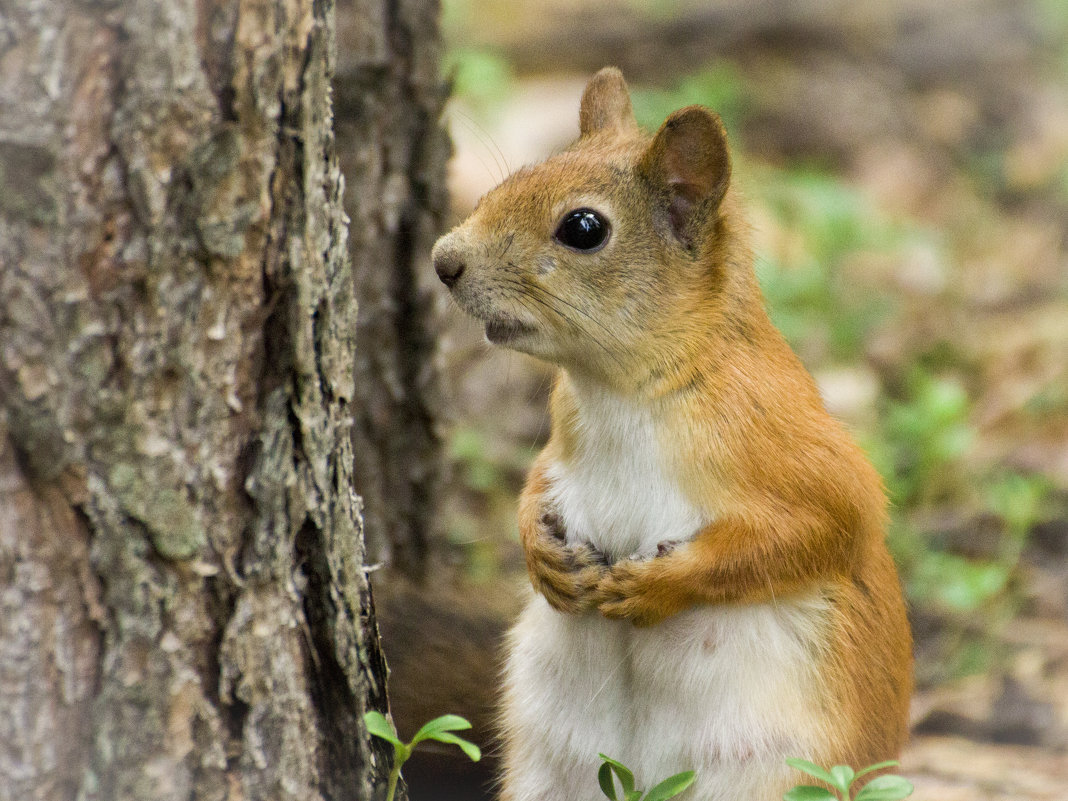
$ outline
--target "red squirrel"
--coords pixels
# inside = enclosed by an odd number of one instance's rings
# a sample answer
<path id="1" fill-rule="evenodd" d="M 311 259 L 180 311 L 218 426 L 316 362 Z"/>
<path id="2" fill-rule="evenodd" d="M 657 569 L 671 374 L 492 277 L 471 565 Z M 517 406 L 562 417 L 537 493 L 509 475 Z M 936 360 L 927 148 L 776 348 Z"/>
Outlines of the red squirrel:
<path id="1" fill-rule="evenodd" d="M 911 682 L 911 637 L 895 567 L 884 543 L 886 498 L 879 476 L 842 426 L 826 412 L 816 385 L 764 312 L 721 120 L 708 109 L 694 105 L 674 112 L 651 138 L 637 127 L 622 74 L 608 67 L 591 79 L 580 102 L 580 137 L 571 147 L 538 165 L 521 169 L 484 197 L 469 218 L 435 244 L 433 266 L 459 306 L 483 323 L 488 340 L 559 366 L 551 401 L 551 437 L 531 468 L 519 505 L 520 532 L 534 594 L 510 635 L 503 696 L 503 801 L 591 801 L 597 797 L 598 751 L 629 765 L 645 788 L 674 773 L 693 768 L 698 777 L 681 798 L 696 801 L 772 801 L 804 778 L 784 763 L 787 757 L 859 767 L 896 757 L 905 739 Z"/>

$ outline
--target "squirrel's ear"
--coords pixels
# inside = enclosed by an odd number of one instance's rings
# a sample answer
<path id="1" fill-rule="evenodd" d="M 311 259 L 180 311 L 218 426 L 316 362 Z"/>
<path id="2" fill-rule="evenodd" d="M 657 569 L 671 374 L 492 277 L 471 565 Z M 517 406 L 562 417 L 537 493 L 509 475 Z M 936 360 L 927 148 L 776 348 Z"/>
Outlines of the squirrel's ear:
<path id="1" fill-rule="evenodd" d="M 621 72 L 616 67 L 604 67 L 588 83 L 583 93 L 580 108 L 580 136 L 584 137 L 597 132 L 613 129 L 620 131 L 632 130 L 637 127 L 633 114 L 628 89 Z"/>
<path id="2" fill-rule="evenodd" d="M 717 209 L 728 187 L 731 168 L 725 130 L 718 115 L 701 106 L 690 106 L 674 113 L 665 121 L 642 157 L 638 170 L 657 186 L 665 190 L 669 199 L 668 215 L 674 235 L 688 245 L 694 233 L 694 221 Z"/>

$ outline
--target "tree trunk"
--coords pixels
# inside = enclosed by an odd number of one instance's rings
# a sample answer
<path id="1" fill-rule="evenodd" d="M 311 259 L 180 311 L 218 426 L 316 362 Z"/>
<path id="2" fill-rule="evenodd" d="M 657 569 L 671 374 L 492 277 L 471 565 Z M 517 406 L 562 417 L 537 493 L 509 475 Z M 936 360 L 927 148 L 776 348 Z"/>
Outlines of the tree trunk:
<path id="1" fill-rule="evenodd" d="M 362 727 L 365 708 L 385 708 L 384 674 L 367 583 L 354 464 L 356 309 L 331 124 L 329 85 L 335 55 L 332 0 L 196 0 L 89 3 L 59 0 L 3 0 L 0 29 L 0 508 L 0 799 L 369 799 L 381 792 L 387 758 Z M 364 145 L 370 153 L 389 149 L 389 130 Z"/>
<path id="2" fill-rule="evenodd" d="M 365 532 L 370 559 L 387 563 L 410 579 L 422 580 L 438 539 L 438 488 L 442 455 L 436 423 L 442 403 L 439 376 L 434 363 L 433 297 L 419 278 L 433 276 L 427 256 L 446 214 L 445 168 L 450 146 L 439 120 L 446 94 L 438 73 L 441 59 L 437 0 L 400 1 L 338 0 L 340 61 L 334 85 L 339 158 L 346 178 L 346 209 L 351 219 L 351 247 L 360 312 L 356 332 L 358 413 L 354 430 L 359 490 L 365 502 Z M 379 149 L 365 147 L 370 140 L 384 143 Z"/>

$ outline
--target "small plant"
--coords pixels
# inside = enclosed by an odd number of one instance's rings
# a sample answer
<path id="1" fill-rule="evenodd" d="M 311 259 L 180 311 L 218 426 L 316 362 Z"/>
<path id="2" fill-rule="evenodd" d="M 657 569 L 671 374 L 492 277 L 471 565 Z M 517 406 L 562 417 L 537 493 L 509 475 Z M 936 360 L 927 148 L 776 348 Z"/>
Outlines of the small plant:
<path id="1" fill-rule="evenodd" d="M 623 764 L 604 755 L 598 754 L 603 761 L 598 773 L 598 779 L 602 792 L 612 801 L 665 801 L 681 793 L 693 783 L 696 775 L 694 771 L 687 771 L 676 774 L 657 784 L 645 794 L 640 790 L 635 789 L 634 774 Z M 622 788 L 622 796 L 617 795 L 615 781 L 613 774 L 617 777 Z"/>
<path id="2" fill-rule="evenodd" d="M 875 771 L 898 765 L 897 761 L 887 761 L 875 764 L 856 772 L 848 766 L 837 765 L 827 770 L 813 763 L 799 759 L 786 759 L 787 764 L 824 782 L 834 788 L 836 793 L 822 787 L 810 785 L 797 785 L 783 796 L 784 801 L 898 801 L 912 794 L 913 785 L 900 776 L 885 774 L 877 777 L 866 783 L 854 796 L 849 791 L 856 780 Z"/>
<path id="3" fill-rule="evenodd" d="M 457 746 L 473 761 L 480 761 L 481 751 L 476 745 L 458 736 L 454 732 L 471 728 L 471 724 L 464 718 L 456 715 L 445 715 L 434 719 L 424 724 L 408 743 L 404 743 L 398 736 L 393 726 L 381 712 L 369 710 L 364 717 L 365 725 L 370 733 L 392 744 L 394 749 L 394 758 L 388 781 L 387 801 L 393 801 L 401 768 L 411 755 L 416 745 L 425 740 L 432 740 Z"/>

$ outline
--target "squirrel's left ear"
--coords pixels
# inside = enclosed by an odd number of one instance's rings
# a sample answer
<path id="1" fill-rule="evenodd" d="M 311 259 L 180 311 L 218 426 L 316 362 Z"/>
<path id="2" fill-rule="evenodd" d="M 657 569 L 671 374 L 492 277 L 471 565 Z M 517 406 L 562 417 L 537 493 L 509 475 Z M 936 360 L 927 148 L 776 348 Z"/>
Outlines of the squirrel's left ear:
<path id="1" fill-rule="evenodd" d="M 620 70 L 614 67 L 604 67 L 588 83 L 583 93 L 580 108 L 580 136 L 584 138 L 592 134 L 608 130 L 623 132 L 636 129 L 637 125 L 634 118 L 627 86 Z"/>
<path id="2" fill-rule="evenodd" d="M 668 218 L 674 234 L 682 242 L 689 245 L 695 233 L 695 224 L 719 207 L 729 185 L 731 166 L 725 131 L 719 116 L 702 106 L 690 106 L 673 113 L 663 124 L 639 162 L 639 171 L 656 186 L 665 191 L 668 202 Z"/>

